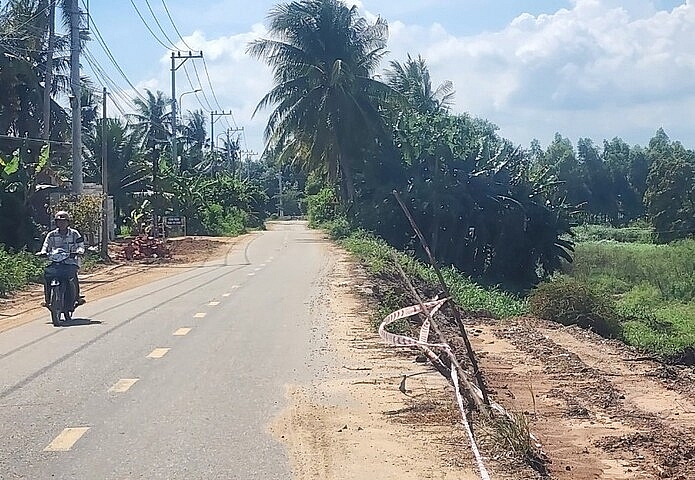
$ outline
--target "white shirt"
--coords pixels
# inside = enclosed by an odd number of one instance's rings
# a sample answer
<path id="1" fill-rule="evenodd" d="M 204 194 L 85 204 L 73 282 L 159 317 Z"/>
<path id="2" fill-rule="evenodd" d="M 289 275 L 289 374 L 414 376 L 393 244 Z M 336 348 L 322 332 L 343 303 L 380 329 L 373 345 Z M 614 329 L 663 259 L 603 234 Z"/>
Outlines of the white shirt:
<path id="1" fill-rule="evenodd" d="M 68 227 L 65 235 L 61 234 L 59 229 L 51 230 L 46 236 L 41 251 L 42 254 L 46 254 L 56 249 L 63 249 L 69 253 L 84 254 L 85 250 L 84 242 L 83 238 L 77 230 L 72 228 Z M 79 265 L 79 259 L 70 257 L 63 262 L 69 264 Z"/>

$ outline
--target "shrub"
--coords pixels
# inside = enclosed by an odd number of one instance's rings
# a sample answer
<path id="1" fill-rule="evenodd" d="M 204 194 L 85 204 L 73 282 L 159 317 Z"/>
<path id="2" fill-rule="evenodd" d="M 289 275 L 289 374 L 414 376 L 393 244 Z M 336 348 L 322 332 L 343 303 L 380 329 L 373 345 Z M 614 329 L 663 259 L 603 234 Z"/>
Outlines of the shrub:
<path id="1" fill-rule="evenodd" d="M 245 232 L 248 219 L 248 213 L 236 207 L 232 207 L 226 210 L 220 204 L 212 204 L 202 211 L 201 220 L 202 226 L 205 234 L 219 236 L 234 236 L 239 235 Z"/>
<path id="2" fill-rule="evenodd" d="M 66 210 L 71 213 L 73 227 L 80 231 L 88 245 L 94 245 L 96 237 L 100 231 L 102 219 L 103 197 L 100 195 L 85 195 L 75 196 L 63 196 L 55 206 L 54 211 L 62 210 Z"/>
<path id="3" fill-rule="evenodd" d="M 31 254 L 26 252 L 11 253 L 7 251 L 0 244 L 0 295 L 4 296 L 22 287 L 32 281 L 37 282 L 41 280 L 43 275 L 43 268 L 45 262 Z"/>
<path id="4" fill-rule="evenodd" d="M 308 211 L 309 225 L 312 227 L 316 227 L 322 224 L 333 220 L 337 217 L 339 205 L 334 191 L 331 188 L 325 187 L 318 191 L 315 195 L 311 195 L 307 197 L 308 205 Z"/>
<path id="5" fill-rule="evenodd" d="M 602 336 L 610 338 L 622 338 L 622 330 L 619 320 L 619 316 L 612 301 L 597 294 L 584 284 L 572 279 L 562 277 L 543 283 L 533 291 L 529 297 L 529 307 L 532 314 L 543 319 L 560 323 L 564 325 L 577 325 L 581 327 L 590 329 Z"/>

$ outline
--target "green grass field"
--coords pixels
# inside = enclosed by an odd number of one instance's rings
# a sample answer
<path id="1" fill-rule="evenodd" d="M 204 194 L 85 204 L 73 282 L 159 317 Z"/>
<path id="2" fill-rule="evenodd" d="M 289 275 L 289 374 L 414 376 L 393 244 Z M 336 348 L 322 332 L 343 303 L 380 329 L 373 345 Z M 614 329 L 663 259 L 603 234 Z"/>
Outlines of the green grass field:
<path id="1" fill-rule="evenodd" d="M 666 245 L 596 241 L 581 243 L 576 246 L 575 259 L 570 275 L 601 294 L 613 299 L 623 319 L 625 341 L 646 351 L 667 356 L 676 356 L 686 349 L 695 347 L 695 240 L 683 240 Z"/>

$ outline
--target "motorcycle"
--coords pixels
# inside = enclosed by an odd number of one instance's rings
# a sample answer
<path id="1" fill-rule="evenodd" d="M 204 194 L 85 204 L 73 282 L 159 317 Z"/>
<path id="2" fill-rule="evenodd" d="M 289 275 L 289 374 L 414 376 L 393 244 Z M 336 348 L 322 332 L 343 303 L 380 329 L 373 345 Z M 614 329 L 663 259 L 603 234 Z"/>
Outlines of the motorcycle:
<path id="1" fill-rule="evenodd" d="M 75 280 L 70 271 L 66 269 L 67 265 L 63 262 L 74 255 L 62 249 L 56 249 L 46 254 L 51 263 L 46 267 L 46 278 L 50 278 L 48 302 L 47 306 L 51 313 L 52 322 L 54 326 L 61 326 L 61 314 L 66 322 L 71 321 L 73 313 L 78 304 L 77 300 Z"/>

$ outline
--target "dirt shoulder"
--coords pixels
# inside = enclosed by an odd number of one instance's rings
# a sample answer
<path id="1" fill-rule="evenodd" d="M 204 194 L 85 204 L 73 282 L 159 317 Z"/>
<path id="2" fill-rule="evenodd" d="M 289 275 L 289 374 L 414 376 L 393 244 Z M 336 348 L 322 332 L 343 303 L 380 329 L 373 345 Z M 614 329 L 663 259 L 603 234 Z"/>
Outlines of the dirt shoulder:
<path id="1" fill-rule="evenodd" d="M 367 279 L 342 251 L 332 247 L 332 257 L 337 259 L 326 276 L 320 297 L 323 303 L 320 307 L 327 319 L 315 328 L 325 329 L 325 342 L 315 346 L 318 355 L 328 360 L 325 375 L 309 384 L 287 386 L 288 407 L 269 429 L 274 435 L 288 447 L 295 480 L 365 480 L 369 479 L 392 480 L 426 479 L 459 480 L 478 479 L 471 455 L 464 438 L 458 414 L 452 407 L 452 390 L 443 378 L 427 365 L 414 362 L 415 354 L 411 351 L 400 352 L 381 343 L 370 322 L 371 315 L 362 289 L 369 289 Z M 399 389 L 404 375 L 415 375 L 406 379 L 404 393 Z"/>
<path id="2" fill-rule="evenodd" d="M 98 265 L 90 271 L 80 273 L 80 284 L 87 301 L 93 301 L 144 285 L 179 272 L 194 268 L 210 260 L 224 257 L 233 246 L 248 241 L 253 234 L 236 237 L 188 237 L 167 241 L 172 255 L 169 259 L 132 261 L 119 260 L 119 246 L 114 244 L 110 248 L 110 256 L 116 260 L 112 265 Z M 43 287 L 39 285 L 31 285 L 7 298 L 0 299 L 0 332 L 23 325 L 46 315 L 47 310 L 40 306 L 43 296 Z"/>
<path id="3" fill-rule="evenodd" d="M 467 319 L 467 328 L 493 399 L 513 413 L 524 413 L 548 460 L 546 476 L 531 469 L 502 445 L 481 438 L 482 454 L 492 478 L 613 479 L 695 479 L 695 372 L 692 368 L 667 366 L 648 359 L 620 343 L 606 340 L 578 328 L 568 328 L 530 318 L 499 320 L 475 317 Z M 375 285 L 345 254 L 335 249 L 337 262 L 326 286 L 328 348 L 336 358 L 325 377 L 307 385 L 288 386 L 289 407 L 270 430 L 289 447 L 296 479 L 401 479 L 420 478 L 459 479 L 480 478 L 473 462 L 470 445 L 462 429 L 451 388 L 443 378 L 426 365 L 414 362 L 415 353 L 383 345 L 371 324 Z M 405 392 L 398 388 L 406 375 Z"/>

